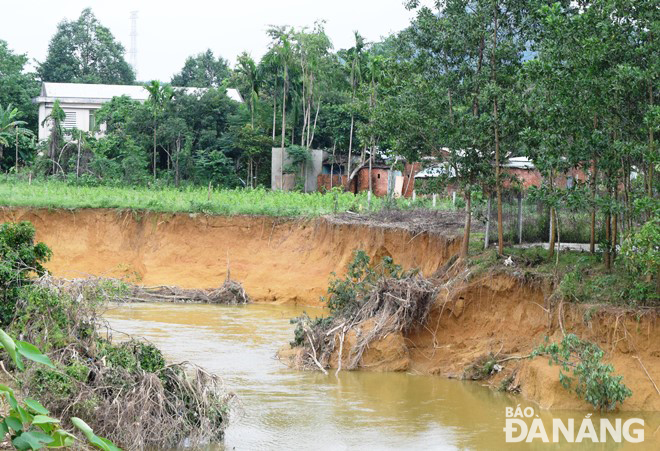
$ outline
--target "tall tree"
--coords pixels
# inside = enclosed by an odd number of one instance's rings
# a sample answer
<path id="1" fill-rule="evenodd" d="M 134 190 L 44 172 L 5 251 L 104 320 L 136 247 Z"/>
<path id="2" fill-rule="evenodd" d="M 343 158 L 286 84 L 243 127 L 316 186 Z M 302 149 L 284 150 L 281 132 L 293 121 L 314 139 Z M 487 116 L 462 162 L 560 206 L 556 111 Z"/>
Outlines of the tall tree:
<path id="1" fill-rule="evenodd" d="M 171 85 L 179 87 L 197 87 L 201 88 L 218 87 L 222 85 L 223 81 L 230 77 L 231 73 L 228 61 L 220 56 L 216 58 L 210 48 L 204 52 L 187 58 L 181 71 L 173 76 L 171 80 Z"/>
<path id="2" fill-rule="evenodd" d="M 57 31 L 50 42 L 46 60 L 38 66 L 38 75 L 43 81 L 54 82 L 87 83 L 120 84 L 131 84 L 135 82 L 135 73 L 131 67 L 124 58 L 125 50 L 122 44 L 115 39 L 110 30 L 101 24 L 94 15 L 90 8 L 85 8 L 77 20 L 73 21 L 63 20 L 58 26 Z"/>
<path id="3" fill-rule="evenodd" d="M 259 98 L 259 92 L 262 79 L 261 78 L 262 75 L 258 69 L 254 60 L 244 51 L 238 58 L 237 65 L 233 77 L 234 83 L 243 97 L 247 101 L 250 112 L 251 124 L 253 129 L 255 126 L 255 111 Z"/>
<path id="4" fill-rule="evenodd" d="M 282 104 L 282 116 L 281 139 L 282 164 L 280 166 L 280 189 L 283 190 L 284 186 L 284 181 L 283 172 L 285 145 L 286 123 L 286 111 L 287 97 L 289 85 L 289 70 L 293 62 L 293 53 L 291 39 L 294 30 L 287 30 L 284 28 L 280 27 L 278 28 L 271 28 L 269 31 L 272 41 L 271 47 L 276 55 L 279 65 L 282 69 L 283 75 Z"/>
<path id="5" fill-rule="evenodd" d="M 150 83 L 145 85 L 145 87 L 149 93 L 149 100 L 148 100 L 153 116 L 153 159 L 152 163 L 153 175 L 154 180 L 156 179 L 157 161 L 157 138 L 158 122 L 164 111 L 168 103 L 173 96 L 172 88 L 168 85 L 161 84 L 159 81 L 153 80 Z"/>
<path id="6" fill-rule="evenodd" d="M 346 62 L 349 68 L 351 96 L 351 120 L 349 136 L 348 157 L 348 166 L 347 171 L 350 175 L 351 169 L 351 164 L 353 143 L 353 139 L 355 124 L 355 105 L 356 95 L 362 79 L 362 72 L 364 64 L 364 55 L 363 50 L 365 46 L 364 38 L 356 31 L 354 33 L 355 43 L 353 47 L 348 50 Z"/>
<path id="7" fill-rule="evenodd" d="M 39 84 L 35 78 L 35 74 L 26 71 L 26 65 L 28 61 L 27 55 L 14 53 L 8 46 L 6 41 L 0 40 L 0 105 L 4 105 L 13 104 L 21 113 L 21 119 L 25 120 L 29 128 L 36 132 L 38 116 L 37 109 L 37 105 L 32 102 L 32 98 L 36 97 L 39 93 Z"/>

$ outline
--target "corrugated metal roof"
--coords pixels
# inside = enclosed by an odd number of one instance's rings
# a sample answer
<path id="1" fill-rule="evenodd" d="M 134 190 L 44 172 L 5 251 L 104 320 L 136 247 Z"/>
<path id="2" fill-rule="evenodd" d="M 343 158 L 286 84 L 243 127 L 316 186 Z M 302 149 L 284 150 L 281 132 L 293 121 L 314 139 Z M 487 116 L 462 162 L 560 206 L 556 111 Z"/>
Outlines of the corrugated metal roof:
<path id="1" fill-rule="evenodd" d="M 63 83 L 43 82 L 40 96 L 54 98 L 91 99 L 110 99 L 125 95 L 133 99 L 143 101 L 149 98 L 149 94 L 145 87 L 140 85 L 119 85 L 97 84 L 67 83 Z M 233 100 L 239 102 L 243 102 L 239 92 L 235 89 L 229 88 L 226 95 Z M 181 89 L 190 94 L 201 94 L 207 89 L 203 88 L 174 88 Z"/>
<path id="2" fill-rule="evenodd" d="M 510 157 L 508 162 L 502 165 L 504 167 L 516 169 L 534 169 L 535 167 L 533 163 L 529 158 L 525 157 Z"/>

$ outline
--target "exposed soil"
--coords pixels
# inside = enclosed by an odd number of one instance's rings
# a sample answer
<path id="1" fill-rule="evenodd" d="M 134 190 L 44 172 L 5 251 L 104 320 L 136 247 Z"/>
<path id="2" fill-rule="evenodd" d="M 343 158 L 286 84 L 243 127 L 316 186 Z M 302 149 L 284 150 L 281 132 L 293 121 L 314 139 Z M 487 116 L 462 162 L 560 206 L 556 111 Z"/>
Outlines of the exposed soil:
<path id="1" fill-rule="evenodd" d="M 403 371 L 425 374 L 437 374 L 452 378 L 461 378 L 465 370 L 474 362 L 487 355 L 495 355 L 504 369 L 486 382 L 496 388 L 506 379 L 510 379 L 509 387 L 517 387 L 523 396 L 538 403 L 543 408 L 592 410 L 591 406 L 565 390 L 559 383 L 559 366 L 549 366 L 547 357 L 538 357 L 533 360 L 515 358 L 527 355 L 548 336 L 552 341 L 562 341 L 562 330 L 598 344 L 606 353 L 605 360 L 613 364 L 616 373 L 624 376 L 624 382 L 633 392 L 633 396 L 625 401 L 621 410 L 638 411 L 660 411 L 660 396 L 652 382 L 660 383 L 660 338 L 657 309 L 644 312 L 628 312 L 618 309 L 590 311 L 589 306 L 568 304 L 551 308 L 546 301 L 548 293 L 542 286 L 522 282 L 508 275 L 486 276 L 445 290 L 437 298 L 426 325 L 409 334 L 393 333 L 374 343 L 364 352 L 359 368 L 376 371 Z M 357 334 L 367 334 L 371 326 L 367 321 L 360 329 L 348 331 L 344 344 L 344 356 L 355 343 Z M 282 359 L 293 365 L 300 361 L 299 348 L 291 350 L 286 346 L 279 354 Z M 338 352 L 337 347 L 330 361 L 331 367 L 337 368 Z"/>
<path id="2" fill-rule="evenodd" d="M 458 251 L 460 240 L 453 231 L 413 232 L 400 227 L 382 226 L 331 218 L 308 220 L 241 216 L 229 217 L 187 214 L 140 213 L 102 209 L 62 210 L 5 208 L 0 211 L 0 222 L 30 220 L 36 227 L 38 240 L 46 243 L 53 251 L 54 257 L 46 266 L 56 277 L 80 277 L 88 274 L 112 277 L 126 277 L 133 282 L 146 285 L 174 285 L 184 288 L 207 289 L 219 287 L 226 278 L 228 259 L 232 278 L 241 283 L 251 298 L 259 302 L 297 303 L 308 305 L 319 305 L 331 272 L 342 273 L 356 249 L 363 249 L 373 258 L 391 257 L 406 268 L 419 267 L 425 275 L 433 273 Z"/>
<path id="3" fill-rule="evenodd" d="M 355 249 L 363 249 L 373 258 L 389 256 L 407 268 L 417 267 L 427 276 L 434 274 L 459 251 L 460 239 L 455 232 L 461 225 L 460 216 L 440 215 L 432 220 L 419 217 L 408 222 L 398 213 L 380 219 L 351 214 L 312 220 L 296 220 L 266 217 L 224 217 L 200 215 L 121 212 L 114 210 L 38 210 L 5 208 L 0 211 L 0 221 L 29 220 L 36 225 L 37 239 L 52 247 L 54 258 L 46 267 L 56 276 L 77 277 L 87 274 L 130 278 L 144 285 L 176 285 L 183 288 L 198 289 L 218 287 L 225 279 L 229 260 L 232 279 L 240 281 L 250 297 L 259 302 L 296 303 L 318 306 L 331 272 L 342 273 Z M 660 396 L 652 383 L 660 384 L 660 337 L 657 311 L 631 313 L 615 309 L 593 313 L 585 306 L 572 304 L 550 307 L 547 302 L 549 291 L 540 285 L 518 280 L 508 275 L 494 275 L 475 280 L 462 280 L 440 292 L 425 326 L 407 334 L 393 333 L 370 345 L 363 355 L 360 368 L 379 371 L 392 370 L 461 377 L 465 368 L 479 358 L 491 353 L 499 359 L 526 355 L 547 336 L 555 340 L 561 339 L 562 329 L 599 344 L 634 394 L 622 405 L 625 410 L 660 411 Z M 544 408 L 592 409 L 560 386 L 557 366 L 550 367 L 545 357 L 530 361 L 513 359 L 500 363 L 505 368 L 488 382 L 497 385 L 506 378 L 520 388 L 522 395 L 537 402 Z M 344 346 L 349 349 L 357 332 L 348 332 Z M 436 221 L 442 225 L 429 232 L 425 227 Z M 281 356 L 295 358 L 290 349 Z M 337 359 L 334 355 L 330 364 L 336 366 Z"/>

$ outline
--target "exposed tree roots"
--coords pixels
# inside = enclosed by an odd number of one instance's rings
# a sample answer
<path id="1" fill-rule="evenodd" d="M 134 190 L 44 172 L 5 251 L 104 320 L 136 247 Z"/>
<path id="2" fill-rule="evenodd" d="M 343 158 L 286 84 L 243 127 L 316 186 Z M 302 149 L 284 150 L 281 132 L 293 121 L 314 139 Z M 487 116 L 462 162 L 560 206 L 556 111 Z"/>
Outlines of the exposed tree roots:
<path id="1" fill-rule="evenodd" d="M 399 332 L 406 334 L 416 327 L 421 327 L 425 324 L 437 293 L 437 288 L 432 282 L 417 274 L 401 278 L 384 277 L 378 280 L 372 290 L 362 297 L 355 308 L 340 312 L 329 318 L 322 320 L 312 320 L 305 315 L 298 320 L 304 336 L 301 345 L 304 349 L 299 366 L 306 369 L 320 369 L 325 372 L 330 366 L 330 359 L 336 347 L 339 347 L 338 369 L 353 370 L 359 368 L 364 353 L 371 343 L 385 337 L 389 334 Z M 347 350 L 345 341 L 346 337 L 352 330 L 355 334 L 355 339 Z"/>

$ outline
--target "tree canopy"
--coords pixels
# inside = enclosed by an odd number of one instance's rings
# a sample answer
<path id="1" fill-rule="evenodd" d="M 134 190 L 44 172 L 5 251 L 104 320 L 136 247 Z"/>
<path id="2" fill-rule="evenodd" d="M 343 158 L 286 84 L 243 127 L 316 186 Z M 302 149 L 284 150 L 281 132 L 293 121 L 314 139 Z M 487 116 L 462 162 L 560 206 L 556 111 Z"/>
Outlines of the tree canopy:
<path id="1" fill-rule="evenodd" d="M 57 31 L 50 41 L 46 60 L 39 65 L 38 73 L 41 80 L 51 82 L 119 84 L 131 84 L 135 82 L 135 73 L 124 57 L 125 50 L 122 44 L 115 39 L 110 30 L 101 24 L 97 19 L 90 8 L 85 8 L 77 20 L 71 21 L 64 20 L 57 26 Z"/>

